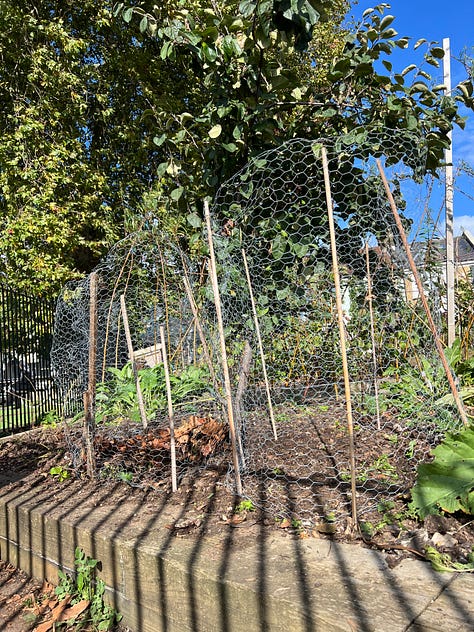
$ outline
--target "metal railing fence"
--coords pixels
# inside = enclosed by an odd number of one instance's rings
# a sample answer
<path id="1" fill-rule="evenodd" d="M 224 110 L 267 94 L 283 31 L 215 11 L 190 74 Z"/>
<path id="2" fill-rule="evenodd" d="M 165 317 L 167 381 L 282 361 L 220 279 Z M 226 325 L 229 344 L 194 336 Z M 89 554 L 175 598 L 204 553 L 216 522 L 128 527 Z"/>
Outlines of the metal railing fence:
<path id="1" fill-rule="evenodd" d="M 0 437 L 29 429 L 46 417 L 50 413 L 59 410 L 59 401 L 50 366 L 50 353 L 53 330 L 55 301 L 34 297 L 6 287 L 0 284 L 0 401 L 1 405 L 0 428 Z"/>

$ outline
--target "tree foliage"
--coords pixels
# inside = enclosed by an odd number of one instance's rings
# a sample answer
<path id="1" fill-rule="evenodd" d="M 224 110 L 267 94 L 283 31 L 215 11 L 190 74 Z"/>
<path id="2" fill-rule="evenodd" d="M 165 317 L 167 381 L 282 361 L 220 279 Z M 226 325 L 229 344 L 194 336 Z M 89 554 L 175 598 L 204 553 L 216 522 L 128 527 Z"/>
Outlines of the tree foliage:
<path id="1" fill-rule="evenodd" d="M 148 0 L 134 6 L 104 0 L 75 3 L 52 0 L 0 1 L 0 117 L 3 135 L 0 153 L 1 269 L 15 285 L 45 293 L 57 289 L 71 276 L 90 270 L 109 246 L 126 232 L 128 219 L 160 221 L 193 243 L 193 231 L 199 228 L 202 198 L 214 196 L 220 185 L 253 157 L 291 138 L 334 137 L 342 150 L 357 146 L 359 152 L 385 152 L 384 140 L 400 134 L 412 144 L 407 156 L 393 151 L 388 160 L 404 159 L 417 169 L 417 175 L 437 170 L 453 124 L 463 125 L 458 109 L 458 101 L 472 108 L 472 83 L 467 79 L 448 98 L 424 70 L 409 64 L 402 73 L 394 74 L 388 57 L 395 48 L 408 48 L 408 39 L 398 36 L 384 4 L 367 11 L 359 28 L 353 33 L 341 28 L 348 0 L 217 0 L 210 4 L 200 0 L 165 1 L 159 6 Z M 437 67 L 443 52 L 438 46 L 420 42 L 427 47 L 426 64 Z"/>
<path id="2" fill-rule="evenodd" d="M 341 151 L 356 147 L 359 156 L 384 154 L 391 164 L 401 160 L 413 168 L 415 177 L 435 171 L 442 162 L 453 124 L 465 125 L 458 108 L 459 101 L 472 109 L 472 83 L 467 79 L 454 90 L 452 96 L 445 96 L 441 85 L 435 85 L 425 67 L 438 68 L 444 51 L 436 44 L 421 40 L 414 47 L 426 46 L 424 67 L 409 65 L 400 73 L 394 73 L 389 58 L 394 49 L 408 49 L 409 39 L 399 36 L 393 27 L 394 17 L 385 13 L 388 5 L 380 5 L 365 12 L 363 21 L 355 32 L 340 33 L 339 41 L 334 35 L 334 16 L 343 9 L 340 3 L 257 1 L 203 3 L 184 0 L 177 3 L 165 3 L 148 10 L 146 3 L 133 7 L 121 2 L 117 5 L 115 13 L 136 26 L 144 38 L 153 38 L 160 52 L 156 62 L 173 69 L 174 82 L 173 101 L 160 101 L 149 113 L 156 130 L 155 143 L 163 149 L 165 158 L 158 167 L 163 204 L 169 209 L 188 210 L 191 224 L 198 224 L 199 200 L 206 195 L 213 196 L 217 188 L 253 156 L 295 136 L 306 138 L 333 137 Z M 331 23 L 333 54 L 322 58 L 314 57 L 317 47 L 307 51 L 316 26 Z"/>
<path id="3" fill-rule="evenodd" d="M 57 291 L 67 279 L 91 268 L 124 231 L 124 218 L 138 203 L 154 176 L 160 151 L 153 143 L 143 111 L 148 107 L 152 85 L 159 83 L 153 71 L 154 46 L 152 41 L 137 47 L 132 35 L 122 22 L 112 19 L 112 2 L 87 0 L 77 3 L 49 0 L 37 2 L 3 0 L 0 4 L 0 86 L 2 141 L 0 148 L 0 250 L 0 270 L 7 276 L 9 284 L 41 294 Z"/>

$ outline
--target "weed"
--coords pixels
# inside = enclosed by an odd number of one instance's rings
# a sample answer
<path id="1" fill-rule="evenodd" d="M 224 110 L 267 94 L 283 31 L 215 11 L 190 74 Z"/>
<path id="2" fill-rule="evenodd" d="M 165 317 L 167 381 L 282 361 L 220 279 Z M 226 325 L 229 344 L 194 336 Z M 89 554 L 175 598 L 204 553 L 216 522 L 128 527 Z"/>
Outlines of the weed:
<path id="1" fill-rule="evenodd" d="M 363 536 L 369 539 L 372 539 L 376 532 L 376 529 L 372 523 L 368 521 L 361 521 L 359 524 L 359 528 Z"/>
<path id="2" fill-rule="evenodd" d="M 406 420 L 408 425 L 413 425 L 419 422 L 429 419 L 442 429 L 452 427 L 455 421 L 449 402 L 443 402 L 441 396 L 445 394 L 446 388 L 444 370 L 433 358 L 422 356 L 419 360 L 419 366 L 414 367 L 409 364 L 401 366 L 391 366 L 385 371 L 381 391 L 381 401 L 384 407 L 396 408 L 400 418 Z"/>
<path id="3" fill-rule="evenodd" d="M 291 422 L 292 418 L 289 413 L 282 412 L 281 413 L 277 413 L 275 416 L 275 421 L 278 423 L 286 423 Z"/>
<path id="4" fill-rule="evenodd" d="M 331 523 L 336 521 L 336 516 L 334 512 L 327 512 L 324 517 L 325 522 Z"/>
<path id="5" fill-rule="evenodd" d="M 244 500 L 242 500 L 236 507 L 234 511 L 237 514 L 245 512 L 250 512 L 255 511 L 255 507 L 252 501 L 248 499 Z"/>
<path id="6" fill-rule="evenodd" d="M 434 570 L 441 572 L 454 572 L 452 573 L 467 572 L 472 573 L 474 570 L 474 549 L 468 554 L 466 562 L 454 562 L 448 553 L 441 553 L 434 547 L 426 546 L 425 553 L 426 557 L 430 562 Z"/>
<path id="7" fill-rule="evenodd" d="M 54 591 L 59 601 L 69 598 L 72 605 L 84 601 L 90 601 L 88 609 L 81 615 L 81 623 L 90 623 L 94 631 L 101 632 L 111 630 L 116 622 L 120 621 L 121 617 L 113 608 L 104 602 L 103 597 L 105 593 L 105 582 L 95 579 L 95 572 L 99 561 L 87 556 L 78 546 L 75 551 L 75 579 L 67 575 L 63 571 L 59 571 L 60 583 Z"/>
<path id="8" fill-rule="evenodd" d="M 412 439 L 409 443 L 407 450 L 405 451 L 405 455 L 407 459 L 413 459 L 414 457 L 414 453 L 417 442 L 416 439 Z"/>
<path id="9" fill-rule="evenodd" d="M 44 414 L 40 421 L 40 425 L 44 427 L 55 428 L 61 422 L 61 418 L 59 414 L 56 410 L 52 410 Z"/>
<path id="10" fill-rule="evenodd" d="M 365 482 L 370 478 L 388 479 L 389 480 L 394 481 L 398 480 L 398 475 L 395 467 L 389 462 L 388 454 L 382 454 L 370 463 L 362 466 L 360 471 L 357 475 L 358 482 Z"/>
<path id="11" fill-rule="evenodd" d="M 59 482 L 63 482 L 71 477 L 71 475 L 68 469 L 63 467 L 63 466 L 58 465 L 60 466 L 55 466 L 50 469 L 49 474 L 54 478 L 56 478 Z"/>
<path id="12" fill-rule="evenodd" d="M 133 479 L 133 474 L 132 472 L 124 471 L 119 471 L 117 476 L 119 480 L 126 483 L 131 484 L 131 483 Z"/>

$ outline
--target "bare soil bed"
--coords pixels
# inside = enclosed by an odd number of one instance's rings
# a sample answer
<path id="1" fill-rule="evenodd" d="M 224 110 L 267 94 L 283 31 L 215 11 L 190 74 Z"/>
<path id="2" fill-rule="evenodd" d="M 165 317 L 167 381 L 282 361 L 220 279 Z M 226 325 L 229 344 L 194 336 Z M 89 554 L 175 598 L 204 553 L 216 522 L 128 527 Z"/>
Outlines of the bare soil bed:
<path id="1" fill-rule="evenodd" d="M 248 419 L 245 440 L 245 469 L 242 474 L 244 500 L 233 493 L 233 475 L 229 468 L 231 457 L 227 434 L 221 423 L 209 417 L 188 417 L 177 421 L 178 491 L 171 493 L 169 450 L 169 433 L 163 425 L 150 425 L 146 431 L 128 423 L 99 429 L 95 438 L 97 476 L 95 480 L 87 479 L 84 469 L 85 454 L 80 429 L 37 429 L 18 437 L 4 439 L 0 443 L 0 488 L 11 490 L 17 487 L 48 492 L 63 511 L 74 507 L 80 497 L 82 509 L 102 507 L 109 518 L 112 533 L 121 519 L 121 533 L 136 533 L 159 509 L 171 536 L 179 538 L 199 538 L 204 533 L 224 537 L 230 528 L 240 543 L 255 539 L 258 530 L 278 530 L 290 537 L 331 538 L 385 551 L 387 562 L 392 568 L 407 556 L 425 557 L 425 544 L 433 545 L 456 561 L 465 562 L 474 545 L 474 521 L 467 515 L 430 516 L 421 524 L 408 513 L 409 491 L 415 481 L 416 465 L 440 438 L 435 429 L 423 433 L 386 417 L 381 429 L 374 428 L 373 420 L 356 418 L 355 432 L 357 483 L 357 503 L 360 531 L 352 525 L 349 456 L 349 437 L 345 424 L 344 406 L 340 404 L 303 407 L 287 403 L 278 407 L 276 414 L 278 438 L 274 438 L 270 424 L 256 413 Z M 0 625 L 12 632 L 30 629 L 22 617 L 44 588 L 3 563 L 0 567 Z M 120 517 L 112 510 L 120 506 Z"/>

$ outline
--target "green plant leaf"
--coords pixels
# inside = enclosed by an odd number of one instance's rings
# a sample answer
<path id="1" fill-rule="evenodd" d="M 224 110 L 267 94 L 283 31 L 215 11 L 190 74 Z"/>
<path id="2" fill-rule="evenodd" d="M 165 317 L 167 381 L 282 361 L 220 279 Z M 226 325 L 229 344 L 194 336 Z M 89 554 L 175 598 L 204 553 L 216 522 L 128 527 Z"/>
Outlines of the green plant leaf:
<path id="1" fill-rule="evenodd" d="M 214 139 L 215 138 L 219 137 L 222 131 L 222 126 L 219 124 L 218 124 L 214 126 L 209 130 L 209 137 Z"/>
<path id="2" fill-rule="evenodd" d="M 412 501 L 411 506 L 422 519 L 430 514 L 435 514 L 442 510 L 448 513 L 459 511 L 474 515 L 474 429 L 470 427 L 457 434 L 448 434 L 442 443 L 433 450 L 434 460 L 430 463 L 420 464 L 418 468 L 417 481 L 412 491 Z"/>

